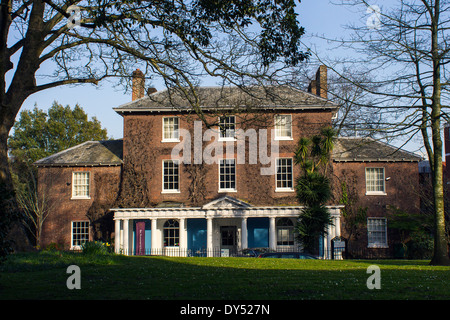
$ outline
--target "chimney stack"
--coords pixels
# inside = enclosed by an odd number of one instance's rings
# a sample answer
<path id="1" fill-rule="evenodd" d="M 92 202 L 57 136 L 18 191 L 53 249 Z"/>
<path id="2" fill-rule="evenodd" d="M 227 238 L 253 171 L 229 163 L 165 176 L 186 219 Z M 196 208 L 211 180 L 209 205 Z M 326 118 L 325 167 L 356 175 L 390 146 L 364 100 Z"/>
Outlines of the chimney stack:
<path id="1" fill-rule="evenodd" d="M 132 101 L 144 97 L 145 91 L 145 80 L 144 75 L 142 71 L 138 69 L 136 69 L 132 74 Z"/>
<path id="2" fill-rule="evenodd" d="M 327 83 L 327 67 L 324 65 L 320 65 L 316 73 L 316 75 L 315 80 L 311 81 L 308 88 L 308 92 L 316 95 L 322 98 L 327 99 L 327 92 L 328 88 Z"/>

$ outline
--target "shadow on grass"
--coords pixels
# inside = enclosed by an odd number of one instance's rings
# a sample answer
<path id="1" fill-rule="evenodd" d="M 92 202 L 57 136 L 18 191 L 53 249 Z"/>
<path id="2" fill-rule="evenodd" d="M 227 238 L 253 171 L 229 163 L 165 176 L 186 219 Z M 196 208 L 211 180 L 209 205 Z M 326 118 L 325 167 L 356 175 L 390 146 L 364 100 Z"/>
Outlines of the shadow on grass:
<path id="1" fill-rule="evenodd" d="M 450 277 L 450 268 L 442 270 L 428 268 L 426 273 L 422 269 L 426 262 L 418 264 L 411 261 L 357 260 L 332 261 L 314 260 L 236 258 L 181 258 L 159 257 L 130 257 L 120 256 L 88 257 L 81 254 L 69 253 L 38 253 L 34 254 L 15 255 L 0 267 L 0 299 L 92 299 L 213 300 L 234 300 L 345 299 L 449 299 Z M 369 276 L 365 271 L 370 264 L 378 264 L 382 270 L 381 278 L 382 290 L 368 290 L 366 283 Z M 71 264 L 79 265 L 81 272 L 81 290 L 68 290 L 66 284 L 68 276 L 66 268 Z"/>

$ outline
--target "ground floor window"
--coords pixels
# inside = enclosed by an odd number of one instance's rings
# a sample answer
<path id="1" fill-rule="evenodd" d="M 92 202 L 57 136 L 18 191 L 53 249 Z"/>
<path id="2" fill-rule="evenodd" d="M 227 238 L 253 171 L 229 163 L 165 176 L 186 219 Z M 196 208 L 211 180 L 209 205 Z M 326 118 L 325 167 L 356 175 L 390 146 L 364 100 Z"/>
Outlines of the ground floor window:
<path id="1" fill-rule="evenodd" d="M 179 223 L 177 220 L 171 219 L 166 221 L 163 228 L 164 228 L 164 246 L 169 247 L 178 247 L 179 245 Z"/>
<path id="2" fill-rule="evenodd" d="M 277 245 L 281 246 L 285 246 L 294 245 L 294 225 L 291 219 L 287 218 L 282 218 L 277 221 Z"/>
<path id="3" fill-rule="evenodd" d="M 74 249 L 81 249 L 81 247 L 85 242 L 89 241 L 89 221 L 73 221 L 72 224 L 72 241 L 71 241 L 73 250 Z"/>
<path id="4" fill-rule="evenodd" d="M 368 218 L 367 221 L 368 243 L 368 247 L 377 248 L 384 248 L 388 246 L 387 241 L 387 225 L 386 218 Z"/>

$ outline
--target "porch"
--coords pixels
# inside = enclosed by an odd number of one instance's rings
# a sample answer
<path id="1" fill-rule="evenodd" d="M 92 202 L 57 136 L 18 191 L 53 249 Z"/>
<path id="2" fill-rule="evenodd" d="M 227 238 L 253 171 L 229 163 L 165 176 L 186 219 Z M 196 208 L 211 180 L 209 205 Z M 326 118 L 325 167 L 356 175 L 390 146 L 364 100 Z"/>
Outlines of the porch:
<path id="1" fill-rule="evenodd" d="M 298 244 L 294 241 L 293 228 L 302 208 L 301 206 L 269 207 L 255 207 L 234 198 L 226 196 L 208 203 L 202 207 L 190 208 L 179 207 L 165 208 L 124 208 L 110 209 L 114 212 L 115 228 L 115 252 L 128 255 L 202 256 L 213 257 L 233 256 L 240 253 L 247 248 L 268 248 L 274 251 L 298 251 Z M 340 206 L 329 206 L 329 210 L 334 222 L 329 228 L 327 236 L 320 243 L 322 258 L 329 258 L 329 250 L 331 246 L 331 239 L 340 235 Z"/>

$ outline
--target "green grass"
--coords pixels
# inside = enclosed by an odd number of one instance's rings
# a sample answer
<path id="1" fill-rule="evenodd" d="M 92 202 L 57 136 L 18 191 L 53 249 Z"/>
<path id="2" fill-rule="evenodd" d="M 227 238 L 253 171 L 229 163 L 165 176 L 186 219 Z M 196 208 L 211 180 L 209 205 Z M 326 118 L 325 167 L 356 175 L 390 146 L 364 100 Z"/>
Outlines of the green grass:
<path id="1" fill-rule="evenodd" d="M 42 252 L 11 255 L 6 262 L 0 265 L 0 299 L 136 299 L 169 300 L 183 299 L 192 300 L 244 300 L 339 299 L 397 299 L 450 299 L 450 267 L 441 267 L 429 266 L 427 261 L 387 260 L 347 260 L 341 261 L 239 258 L 195 258 L 106 256 L 92 257 L 74 253 L 60 252 Z M 66 284 L 67 278 L 71 275 L 66 273 L 68 265 L 79 265 L 81 272 L 81 290 L 68 290 Z M 371 265 L 378 265 L 381 270 L 381 289 L 368 290 L 366 283 L 369 276 L 366 269 Z"/>

